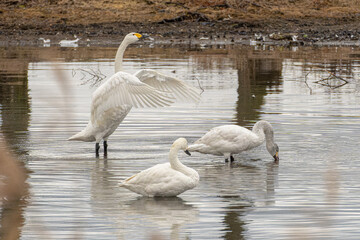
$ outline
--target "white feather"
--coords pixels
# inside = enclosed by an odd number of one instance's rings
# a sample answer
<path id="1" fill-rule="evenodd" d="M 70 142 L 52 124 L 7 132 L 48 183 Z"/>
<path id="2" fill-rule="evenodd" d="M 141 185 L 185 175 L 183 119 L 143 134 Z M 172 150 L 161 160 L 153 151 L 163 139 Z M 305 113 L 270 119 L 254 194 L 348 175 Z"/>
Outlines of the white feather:
<path id="1" fill-rule="evenodd" d="M 150 69 L 144 69 L 139 71 L 134 74 L 140 81 L 149 85 L 161 91 L 166 92 L 172 96 L 178 101 L 191 102 L 199 102 L 200 98 L 199 90 L 198 89 L 187 84 L 183 81 L 174 77 L 168 76 L 154 70 Z"/>
<path id="2" fill-rule="evenodd" d="M 120 108 L 125 105 L 132 107 L 160 107 L 169 106 L 174 100 L 169 96 L 148 85 L 143 83 L 136 77 L 128 73 L 122 72 L 118 72 L 111 77 L 98 88 L 93 94 L 91 108 L 91 122 L 94 124 L 99 117 L 103 114 L 110 110 L 115 110 L 116 108 Z"/>

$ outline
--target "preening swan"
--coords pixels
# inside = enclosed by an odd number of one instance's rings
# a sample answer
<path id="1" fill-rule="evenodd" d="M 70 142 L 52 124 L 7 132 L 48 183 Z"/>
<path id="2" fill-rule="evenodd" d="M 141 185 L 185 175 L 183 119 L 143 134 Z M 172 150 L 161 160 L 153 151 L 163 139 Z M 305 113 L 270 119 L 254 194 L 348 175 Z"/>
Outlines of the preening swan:
<path id="1" fill-rule="evenodd" d="M 119 185 L 144 196 L 153 197 L 159 196 L 166 197 L 176 196 L 184 192 L 197 186 L 200 178 L 197 171 L 182 164 L 179 160 L 177 155 L 179 150 L 182 150 L 189 155 L 191 154 L 187 150 L 187 140 L 184 138 L 178 138 L 172 145 L 169 154 L 169 163 L 159 164 L 138 173 L 128 178 Z"/>
<path id="2" fill-rule="evenodd" d="M 237 154 L 241 152 L 249 150 L 259 146 L 266 140 L 266 148 L 276 162 L 279 161 L 279 147 L 274 141 L 274 135 L 272 126 L 269 122 L 262 120 L 253 125 L 252 131 L 236 125 L 225 125 L 216 127 L 212 129 L 203 136 L 187 148 L 190 152 L 194 151 L 207 154 L 220 155 L 224 155 L 226 162 L 230 157 L 230 161 L 234 161 L 233 154 Z"/>
<path id="3" fill-rule="evenodd" d="M 199 91 L 195 88 L 178 79 L 164 75 L 153 70 L 142 69 L 133 75 L 125 72 L 121 71 L 123 55 L 126 48 L 129 44 L 134 43 L 140 39 L 142 35 L 138 33 L 131 33 L 126 35 L 118 49 L 115 60 L 115 74 L 108 79 L 99 87 L 94 92 L 92 96 L 91 109 L 91 117 L 85 129 L 71 137 L 67 140 L 74 140 L 90 142 L 95 141 L 95 148 L 96 156 L 99 156 L 99 143 L 103 138 L 104 142 L 104 154 L 107 155 L 107 139 L 113 133 L 129 112 L 132 107 L 161 107 L 168 106 L 177 100 L 182 101 L 190 101 L 197 102 L 200 98 Z"/>

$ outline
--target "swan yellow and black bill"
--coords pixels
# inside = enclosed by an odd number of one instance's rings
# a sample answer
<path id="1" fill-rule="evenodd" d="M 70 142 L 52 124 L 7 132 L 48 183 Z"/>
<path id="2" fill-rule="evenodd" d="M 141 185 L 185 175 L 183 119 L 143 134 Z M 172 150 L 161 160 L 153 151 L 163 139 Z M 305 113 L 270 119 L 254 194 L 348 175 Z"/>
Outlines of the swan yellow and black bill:
<path id="1" fill-rule="evenodd" d="M 183 151 L 188 155 L 191 156 L 191 153 L 187 150 Z"/>
<path id="2" fill-rule="evenodd" d="M 276 163 L 277 162 L 279 161 L 279 152 L 275 152 L 277 153 L 273 156 Z"/>
<path id="3" fill-rule="evenodd" d="M 140 39 L 142 36 L 142 35 L 138 33 L 134 33 L 134 35 Z"/>

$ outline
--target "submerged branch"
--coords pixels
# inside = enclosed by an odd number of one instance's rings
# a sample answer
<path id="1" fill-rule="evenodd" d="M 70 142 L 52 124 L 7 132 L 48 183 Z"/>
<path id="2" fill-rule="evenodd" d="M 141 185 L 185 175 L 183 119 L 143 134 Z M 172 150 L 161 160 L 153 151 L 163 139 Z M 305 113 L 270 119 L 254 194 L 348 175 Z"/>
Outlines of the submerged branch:
<path id="1" fill-rule="evenodd" d="M 305 81 L 304 81 L 306 86 L 308 87 L 310 91 L 310 95 L 312 95 L 312 88 L 308 85 L 307 81 L 307 77 L 310 73 L 310 72 L 306 74 L 305 77 Z"/>
<path id="2" fill-rule="evenodd" d="M 349 81 L 349 80 L 344 79 L 344 78 L 333 73 L 329 71 L 325 71 L 329 73 L 329 76 L 325 77 L 313 82 L 314 83 L 334 89 L 342 87 L 350 82 Z M 307 82 L 307 77 L 310 73 L 310 72 L 306 74 L 305 79 L 305 83 L 310 90 L 310 95 L 312 92 L 312 91 Z"/>
<path id="3" fill-rule="evenodd" d="M 80 69 L 73 69 L 73 78 L 76 74 L 78 70 L 82 75 L 80 81 L 82 81 L 81 85 L 85 85 L 89 83 L 90 83 L 90 86 L 93 87 L 97 85 L 103 81 L 106 77 L 106 75 L 102 74 L 100 70 L 98 68 L 96 71 L 93 69 L 89 69 L 89 70 L 78 68 Z M 91 76 L 89 78 L 85 78 L 89 75 Z"/>
<path id="4" fill-rule="evenodd" d="M 195 78 L 197 79 L 199 87 L 202 91 L 201 90 L 200 96 L 204 91 L 204 90 L 201 85 L 200 82 L 200 81 L 196 76 Z"/>

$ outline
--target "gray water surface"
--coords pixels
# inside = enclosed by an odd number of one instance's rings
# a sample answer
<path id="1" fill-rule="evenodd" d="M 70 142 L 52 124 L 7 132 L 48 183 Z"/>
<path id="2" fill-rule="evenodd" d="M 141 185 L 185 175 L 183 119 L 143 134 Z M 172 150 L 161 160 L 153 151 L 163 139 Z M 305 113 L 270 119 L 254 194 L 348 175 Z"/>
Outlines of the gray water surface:
<path id="1" fill-rule="evenodd" d="M 16 215 L 20 239 L 149 239 L 154 235 L 166 239 L 358 239 L 360 234 L 360 163 L 359 159 L 360 117 L 360 48 L 324 47 L 319 48 L 254 46 L 216 46 L 207 48 L 159 46 L 151 47 L 132 46 L 125 54 L 124 70 L 133 73 L 143 68 L 151 68 L 182 79 L 194 86 L 204 88 L 199 104 L 178 103 L 170 107 L 155 109 L 133 109 L 109 140 L 108 158 L 94 156 L 94 143 L 68 142 L 67 138 L 84 128 L 88 121 L 91 95 L 103 78 L 113 75 L 115 47 L 46 48 L 22 47 L 0 48 L 0 134 L 9 144 L 11 149 L 28 169 L 29 197 L 0 216 L 1 232 L 7 231 L 6 226 Z M 145 198 L 117 186 L 121 180 L 158 163 L 166 162 L 170 145 L 179 137 L 185 137 L 191 143 L 213 127 L 224 124 L 236 124 L 249 128 L 260 119 L 269 120 L 275 131 L 275 139 L 280 148 L 280 162 L 276 165 L 264 146 L 235 156 L 235 163 L 227 165 L 222 157 L 195 153 L 190 157 L 181 152 L 178 156 L 184 164 L 197 170 L 201 178 L 199 186 L 174 198 Z"/>

